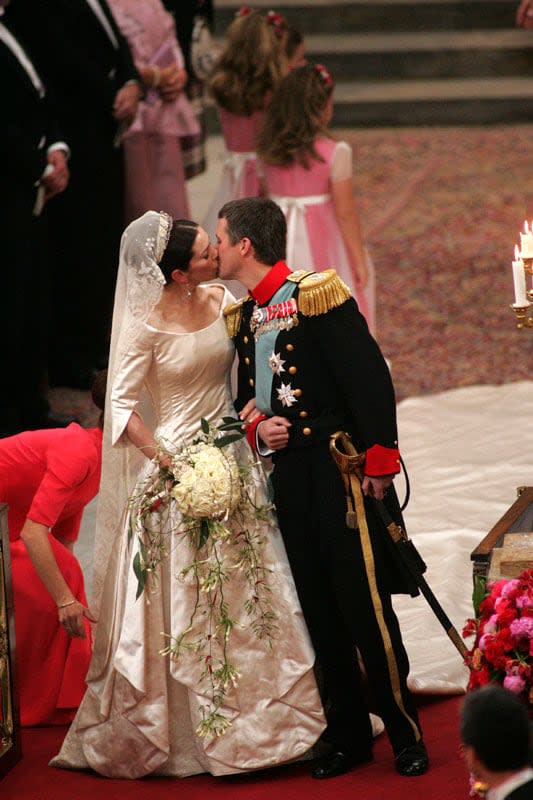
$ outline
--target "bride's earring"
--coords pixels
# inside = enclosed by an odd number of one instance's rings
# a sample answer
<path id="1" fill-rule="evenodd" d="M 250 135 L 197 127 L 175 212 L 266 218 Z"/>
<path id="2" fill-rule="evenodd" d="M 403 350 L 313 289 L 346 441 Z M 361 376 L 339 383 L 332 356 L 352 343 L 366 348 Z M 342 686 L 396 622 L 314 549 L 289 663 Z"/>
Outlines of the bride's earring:
<path id="1" fill-rule="evenodd" d="M 188 299 L 190 300 L 192 297 L 193 292 L 189 284 L 187 284 L 186 287 L 186 294 Z"/>

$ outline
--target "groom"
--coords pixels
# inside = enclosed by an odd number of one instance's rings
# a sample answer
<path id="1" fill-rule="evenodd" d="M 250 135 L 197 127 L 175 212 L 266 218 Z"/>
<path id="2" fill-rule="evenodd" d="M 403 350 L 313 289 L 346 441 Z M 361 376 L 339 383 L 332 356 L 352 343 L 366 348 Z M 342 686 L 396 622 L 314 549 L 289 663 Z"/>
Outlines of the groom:
<path id="1" fill-rule="evenodd" d="M 225 309 L 227 324 L 239 355 L 237 409 L 254 396 L 262 414 L 248 429 L 249 440 L 261 455 L 274 454 L 272 480 L 278 518 L 301 603 L 324 682 L 324 697 L 328 727 L 323 737 L 329 749 L 314 765 L 314 778 L 331 778 L 372 759 L 372 735 L 366 696 L 358 663 L 357 648 L 365 665 L 374 708 L 383 718 L 394 753 L 396 768 L 401 775 L 418 776 L 428 769 L 428 759 L 414 701 L 406 685 L 409 666 L 390 592 L 405 592 L 393 549 L 388 546 L 388 533 L 377 517 L 370 498 L 384 499 L 395 522 L 403 523 L 392 481 L 399 469 L 394 392 L 386 363 L 351 295 L 332 269 L 321 273 L 291 272 L 285 263 L 286 222 L 277 204 L 262 198 L 247 198 L 226 203 L 219 213 L 217 232 L 220 278 L 240 280 L 252 295 Z M 342 478 L 329 452 L 329 436 L 340 429 L 349 432 L 359 452 L 366 451 L 363 482 L 368 530 L 366 535 L 345 525 L 346 503 Z"/>

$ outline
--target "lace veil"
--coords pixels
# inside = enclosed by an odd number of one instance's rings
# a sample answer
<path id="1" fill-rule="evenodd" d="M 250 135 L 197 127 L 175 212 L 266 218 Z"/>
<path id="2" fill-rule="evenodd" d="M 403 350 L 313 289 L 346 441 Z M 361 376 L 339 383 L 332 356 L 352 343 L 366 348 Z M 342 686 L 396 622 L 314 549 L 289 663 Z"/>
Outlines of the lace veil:
<path id="1" fill-rule="evenodd" d="M 98 616 L 107 567 L 111 563 L 113 550 L 118 546 L 126 517 L 128 499 L 134 486 L 140 469 L 147 459 L 123 438 L 113 445 L 113 387 L 124 353 L 133 346 L 151 312 L 160 300 L 165 282 L 164 276 L 158 266 L 170 236 L 172 219 L 168 214 L 149 211 L 128 226 L 122 235 L 114 305 L 107 384 L 102 457 L 102 471 L 97 510 L 93 565 L 93 588 L 91 608 Z M 150 428 L 150 404 L 147 391 L 143 390 L 137 407 Z"/>

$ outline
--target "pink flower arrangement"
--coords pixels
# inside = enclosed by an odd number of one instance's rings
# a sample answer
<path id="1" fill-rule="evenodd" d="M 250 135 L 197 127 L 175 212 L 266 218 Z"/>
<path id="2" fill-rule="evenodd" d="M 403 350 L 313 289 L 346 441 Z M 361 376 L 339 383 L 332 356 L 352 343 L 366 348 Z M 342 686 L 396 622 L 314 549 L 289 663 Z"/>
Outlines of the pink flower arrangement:
<path id="1" fill-rule="evenodd" d="M 463 631 L 463 637 L 475 635 L 474 646 L 468 651 L 465 661 L 470 670 L 468 690 L 492 682 L 497 682 L 518 695 L 527 703 L 533 705 L 533 570 L 523 572 L 517 579 L 503 579 L 487 585 L 485 595 L 476 611 L 476 618 L 468 620 Z"/>

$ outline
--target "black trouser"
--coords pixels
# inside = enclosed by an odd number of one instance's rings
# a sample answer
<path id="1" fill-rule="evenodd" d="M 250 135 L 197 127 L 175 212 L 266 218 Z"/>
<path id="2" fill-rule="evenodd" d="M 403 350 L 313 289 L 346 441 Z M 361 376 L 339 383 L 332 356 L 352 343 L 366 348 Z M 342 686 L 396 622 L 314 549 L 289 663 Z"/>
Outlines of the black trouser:
<path id="1" fill-rule="evenodd" d="M 342 479 L 326 445 L 295 449 L 276 454 L 272 480 L 279 523 L 302 607 L 323 677 L 328 704 L 326 710 L 328 728 L 325 737 L 334 747 L 352 752 L 368 750 L 371 746 L 371 731 L 356 653 L 358 648 L 364 663 L 375 710 L 383 719 L 395 754 L 422 738 L 414 700 L 406 686 L 409 664 L 385 579 L 386 549 L 380 543 L 380 536 L 387 535 L 368 507 L 367 514 L 375 572 L 375 582 L 367 576 L 359 531 L 348 529 L 345 524 L 346 507 Z"/>

